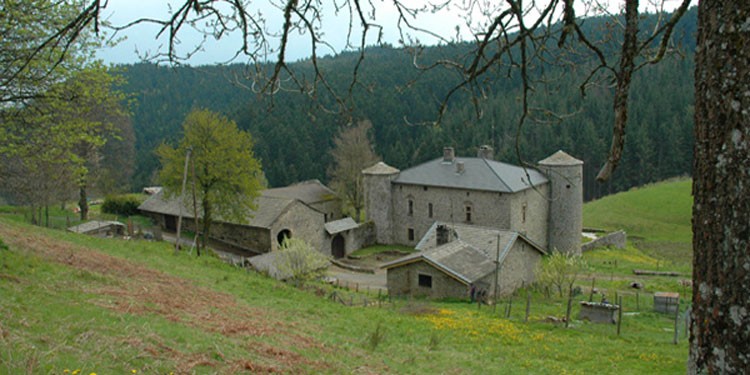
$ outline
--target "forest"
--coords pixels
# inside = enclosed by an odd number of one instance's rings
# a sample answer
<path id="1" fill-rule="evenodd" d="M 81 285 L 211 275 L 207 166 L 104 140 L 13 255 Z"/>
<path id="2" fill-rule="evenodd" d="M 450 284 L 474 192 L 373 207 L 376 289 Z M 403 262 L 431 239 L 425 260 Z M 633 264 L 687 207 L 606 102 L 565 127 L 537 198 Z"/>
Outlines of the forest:
<path id="1" fill-rule="evenodd" d="M 337 111 L 333 98 L 323 91 L 313 98 L 286 87 L 283 80 L 274 96 L 258 94 L 247 77 L 248 67 L 242 64 L 207 66 L 166 66 L 144 63 L 116 67 L 124 81 L 120 89 L 131 99 L 132 122 L 135 135 L 135 169 L 129 184 L 131 191 L 154 183 L 159 164 L 153 150 L 163 142 L 172 144 L 181 137 L 181 124 L 192 109 L 203 108 L 221 113 L 236 121 L 239 127 L 250 132 L 255 140 L 255 155 L 259 159 L 270 186 L 279 186 L 310 179 L 328 180 L 327 172 L 332 160 L 330 153 L 335 135 L 354 121 L 367 119 L 373 123 L 372 140 L 376 153 L 389 165 L 402 169 L 441 156 L 443 146 L 453 146 L 458 156 L 475 156 L 478 146 L 487 144 L 495 149 L 495 159 L 509 163 L 531 165 L 560 149 L 584 161 L 584 193 L 587 200 L 672 177 L 691 175 L 693 144 L 693 64 L 697 10 L 691 8 L 676 28 L 674 42 L 679 51 L 658 64 L 646 66 L 635 74 L 632 88 L 624 157 L 612 179 L 606 183 L 595 182 L 595 176 L 607 157 L 612 133 L 612 87 L 605 82 L 587 89 L 585 97 L 578 89 L 591 67 L 585 64 L 564 66 L 552 64 L 541 67 L 555 81 L 536 87 L 531 100 L 535 108 L 543 108 L 545 112 L 519 127 L 521 80 L 517 73 L 495 72 L 490 87 L 476 108 L 468 95 L 460 93 L 451 98 L 439 126 L 432 123 L 438 115 L 441 101 L 459 79 L 453 71 L 436 69 L 424 71 L 413 68 L 412 57 L 406 50 L 387 46 L 369 48 L 359 68 L 346 113 Z M 346 96 L 359 56 L 356 51 L 320 58 L 317 65 L 335 91 Z M 459 55 L 471 45 L 463 44 L 424 48 L 420 56 L 427 62 L 449 55 Z M 289 64 L 302 76 L 314 74 L 309 60 Z M 604 19 L 590 19 L 584 26 L 609 32 Z"/>

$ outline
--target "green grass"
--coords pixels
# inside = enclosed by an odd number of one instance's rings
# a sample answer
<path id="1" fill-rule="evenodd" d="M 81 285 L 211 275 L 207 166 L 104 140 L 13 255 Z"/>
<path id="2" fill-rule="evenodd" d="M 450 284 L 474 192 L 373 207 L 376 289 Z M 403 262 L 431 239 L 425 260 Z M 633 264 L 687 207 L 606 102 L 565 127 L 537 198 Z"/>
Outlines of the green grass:
<path id="1" fill-rule="evenodd" d="M 0 373 L 61 373 L 66 369 L 81 369 L 83 373 L 128 373 L 134 369 L 141 373 L 167 374 L 171 371 L 205 373 L 257 372 L 270 369 L 291 373 L 527 373 L 531 374 L 590 373 L 684 373 L 687 346 L 683 337 L 678 345 L 671 344 L 671 317 L 649 312 L 648 295 L 641 295 L 641 311 L 624 320 L 622 336 L 616 336 L 615 326 L 574 321 L 569 329 L 542 321 L 548 316 L 564 317 L 565 302 L 533 293 L 530 323 L 524 323 L 525 291 L 515 298 L 510 319 L 499 318 L 506 305 L 477 307 L 464 302 L 437 302 L 399 300 L 381 307 L 347 307 L 324 298 L 332 288 L 319 283 L 305 292 L 226 264 L 213 257 L 194 258 L 183 253 L 175 255 L 170 245 L 155 242 L 102 239 L 33 227 L 0 217 L 0 235 L 11 249 L 3 251 L 0 266 L 0 317 Z M 162 304 L 178 298 L 167 294 L 165 301 L 148 298 L 149 294 L 173 282 L 165 279 L 138 281 L 138 277 L 154 272 L 179 279 L 190 289 L 201 288 L 194 306 L 169 305 L 173 310 L 164 310 Z M 222 318 L 221 300 L 227 296 L 237 304 L 236 312 L 249 311 L 247 319 L 232 319 L 230 326 L 245 323 L 265 333 L 215 330 L 207 323 Z M 607 272 L 596 261 L 610 256 L 634 266 L 645 267 L 654 261 L 633 247 L 622 251 L 596 250 L 586 255 L 596 272 Z M 85 268 L 83 253 L 105 254 L 140 269 L 124 274 L 116 268 Z M 26 243 L 51 243 L 61 249 L 49 255 Z M 604 288 L 619 288 L 616 281 L 600 280 L 596 284 Z M 55 261 L 49 257 L 69 253 L 75 256 Z M 626 300 L 626 311 L 634 311 L 634 302 Z M 625 263 L 619 263 L 620 275 L 626 275 Z M 200 303 L 199 295 L 205 295 L 210 304 Z"/>
<path id="2" fill-rule="evenodd" d="M 692 231 L 691 222 L 692 212 L 691 179 L 677 179 L 649 185 L 613 195 L 585 204 L 583 210 L 584 226 L 612 230 L 624 229 L 630 238 L 637 246 L 648 254 L 663 261 L 669 261 L 682 265 L 690 264 L 692 256 Z"/>

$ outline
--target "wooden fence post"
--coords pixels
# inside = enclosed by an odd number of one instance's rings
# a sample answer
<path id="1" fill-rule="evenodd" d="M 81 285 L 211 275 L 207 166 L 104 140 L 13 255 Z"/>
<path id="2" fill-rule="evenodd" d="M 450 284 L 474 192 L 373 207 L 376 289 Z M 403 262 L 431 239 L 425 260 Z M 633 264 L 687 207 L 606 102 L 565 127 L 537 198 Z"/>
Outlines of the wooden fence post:
<path id="1" fill-rule="evenodd" d="M 530 291 L 527 290 L 527 297 L 526 304 L 525 317 L 524 322 L 528 322 L 530 311 L 531 298 L 531 294 Z"/>
<path id="2" fill-rule="evenodd" d="M 572 292 L 572 288 L 569 292 L 567 304 L 566 315 L 565 324 L 565 328 L 569 327 L 570 318 L 572 307 L 572 298 L 573 300 Z"/>
<path id="3" fill-rule="evenodd" d="M 678 329 L 679 325 L 678 324 L 679 320 L 680 302 L 679 297 L 678 297 L 676 306 L 675 310 L 674 323 L 674 329 L 673 344 L 678 344 Z"/>
<path id="4" fill-rule="evenodd" d="M 617 335 L 619 336 L 621 332 L 622 316 L 623 307 L 622 300 L 622 296 L 620 296 L 618 300 L 618 312 L 617 331 Z"/>

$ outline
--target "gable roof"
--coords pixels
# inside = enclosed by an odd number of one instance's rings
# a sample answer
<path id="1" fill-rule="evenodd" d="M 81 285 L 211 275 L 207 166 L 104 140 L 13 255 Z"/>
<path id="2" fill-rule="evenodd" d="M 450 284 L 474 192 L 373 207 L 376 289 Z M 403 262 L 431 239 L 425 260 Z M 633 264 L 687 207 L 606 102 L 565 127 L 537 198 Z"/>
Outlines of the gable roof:
<path id="1" fill-rule="evenodd" d="M 320 182 L 318 179 L 300 182 L 292 185 L 282 187 L 263 190 L 263 196 L 273 197 L 297 199 L 305 203 L 310 204 L 333 200 L 337 198 L 337 194 L 332 190 Z"/>
<path id="2" fill-rule="evenodd" d="M 418 250 L 424 250 L 436 247 L 437 241 L 437 231 L 440 226 L 446 227 L 450 232 L 451 239 L 459 239 L 470 244 L 485 253 L 489 258 L 495 258 L 499 247 L 501 254 L 501 260 L 505 249 L 508 249 L 518 240 L 528 243 L 535 250 L 539 252 L 543 255 L 546 255 L 546 251 L 540 246 L 522 234 L 515 231 L 463 224 L 450 224 L 442 222 L 435 222 L 425 234 L 415 248 Z"/>
<path id="3" fill-rule="evenodd" d="M 312 210 L 319 212 L 300 201 L 296 199 L 264 195 L 266 191 L 263 191 L 261 196 L 256 197 L 254 202 L 256 206 L 256 210 L 248 210 L 245 216 L 245 223 L 239 225 L 263 228 L 269 229 L 276 220 L 294 204 L 302 204 Z M 175 216 L 180 215 L 180 205 L 182 204 L 182 211 L 181 213 L 184 218 L 194 218 L 192 210 L 177 197 L 173 197 L 167 198 L 162 190 L 149 198 L 137 208 L 142 211 Z M 220 218 L 216 219 L 220 222 L 228 222 Z"/>
<path id="4" fill-rule="evenodd" d="M 425 261 L 435 267 L 465 284 L 469 284 L 477 281 L 494 271 L 496 267 L 494 263 L 484 252 L 461 240 L 457 240 L 431 249 L 412 254 L 382 265 L 382 268 L 388 269 L 402 266 L 419 261 Z"/>
<path id="5" fill-rule="evenodd" d="M 400 172 L 399 170 L 381 161 L 375 164 L 374 165 L 363 170 L 362 171 L 363 174 L 380 175 L 386 175 L 395 174 Z"/>
<path id="6" fill-rule="evenodd" d="M 483 158 L 455 158 L 452 162 L 445 162 L 442 157 L 405 170 L 395 179 L 393 183 L 476 190 L 507 193 L 513 193 L 546 183 L 547 179 L 543 174 L 534 169 L 521 167 Z M 458 172 L 458 163 L 463 163 L 463 172 Z"/>
<path id="7" fill-rule="evenodd" d="M 528 243 L 530 247 L 544 255 L 545 251 L 537 245 L 518 232 L 461 224 L 447 224 L 436 221 L 415 247 L 419 252 L 403 257 L 382 265 L 382 268 L 387 269 L 403 266 L 420 261 L 424 261 L 445 273 L 466 284 L 477 282 L 495 270 L 496 266 L 494 259 L 498 258 L 500 264 L 502 264 L 515 243 L 520 240 Z M 436 239 L 438 226 L 446 226 L 451 232 L 451 241 L 438 247 Z"/>

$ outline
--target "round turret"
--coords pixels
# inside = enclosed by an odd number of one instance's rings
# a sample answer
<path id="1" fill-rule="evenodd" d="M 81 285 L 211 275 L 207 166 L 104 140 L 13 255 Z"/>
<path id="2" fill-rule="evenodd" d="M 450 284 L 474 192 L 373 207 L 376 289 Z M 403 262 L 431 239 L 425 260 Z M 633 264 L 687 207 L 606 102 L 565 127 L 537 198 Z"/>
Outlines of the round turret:
<path id="1" fill-rule="evenodd" d="M 382 162 L 378 163 L 362 171 L 363 177 L 366 221 L 371 221 L 375 224 L 376 238 L 376 242 L 382 244 L 388 244 L 392 243 L 392 232 L 391 227 L 392 219 L 392 202 L 391 183 L 399 174 L 401 171 Z"/>
<path id="2" fill-rule="evenodd" d="M 538 163 L 540 171 L 546 175 L 550 182 L 548 241 L 549 250 L 578 255 L 581 254 L 582 214 L 583 196 L 583 162 L 562 151 L 559 151 Z"/>

